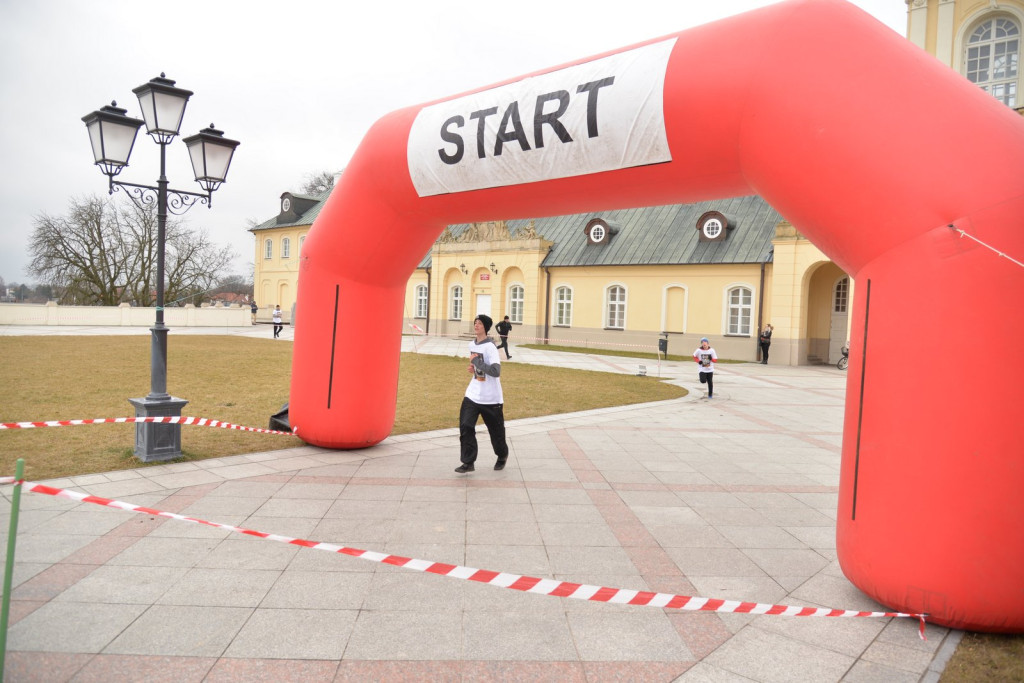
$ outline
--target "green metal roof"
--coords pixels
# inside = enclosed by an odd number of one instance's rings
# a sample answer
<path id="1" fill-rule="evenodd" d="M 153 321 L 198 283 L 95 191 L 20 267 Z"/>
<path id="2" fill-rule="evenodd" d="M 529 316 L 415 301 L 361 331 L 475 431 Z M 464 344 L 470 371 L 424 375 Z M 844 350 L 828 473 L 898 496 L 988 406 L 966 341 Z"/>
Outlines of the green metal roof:
<path id="1" fill-rule="evenodd" d="M 547 267 L 764 263 L 772 260 L 771 244 L 776 226 L 784 218 L 758 195 L 694 203 L 587 213 L 533 219 L 536 233 L 554 244 L 541 265 Z M 707 211 L 718 211 L 728 218 L 731 226 L 726 239 L 719 242 L 703 242 L 698 239 L 697 220 Z M 590 219 L 600 218 L 619 228 L 605 245 L 589 245 L 584 230 Z M 510 220 L 506 224 L 512 236 L 529 225 L 529 220 Z M 450 225 L 451 233 L 457 237 L 469 228 L 469 224 Z M 430 267 L 430 253 L 419 264 L 420 268 Z"/>
<path id="2" fill-rule="evenodd" d="M 311 225 L 322 209 L 333 188 L 332 188 L 316 195 L 308 195 L 292 193 L 292 196 L 302 199 L 308 199 L 316 201 L 317 203 L 292 222 L 280 223 L 277 222 L 277 215 L 255 226 L 248 228 L 250 232 L 276 228 Z"/>
<path id="3" fill-rule="evenodd" d="M 541 265 L 548 267 L 650 265 L 736 264 L 771 262 L 771 244 L 776 226 L 784 217 L 757 195 L 694 203 L 586 213 L 533 219 L 535 233 L 554 244 Z M 718 211 L 728 218 L 731 226 L 726 239 L 719 242 L 700 242 L 696 226 L 699 217 L 709 211 Z M 275 216 L 248 230 L 252 232 L 275 228 L 312 225 L 332 191 L 328 190 L 318 195 L 292 195 L 317 200 L 315 204 L 294 222 L 279 224 Z M 589 245 L 583 228 L 595 217 L 617 226 L 618 232 L 604 245 Z M 530 220 L 508 220 L 506 225 L 513 236 L 528 225 Z M 456 238 L 469 228 L 471 224 L 455 224 L 449 228 Z M 431 259 L 429 251 L 420 263 L 419 268 L 431 267 Z"/>

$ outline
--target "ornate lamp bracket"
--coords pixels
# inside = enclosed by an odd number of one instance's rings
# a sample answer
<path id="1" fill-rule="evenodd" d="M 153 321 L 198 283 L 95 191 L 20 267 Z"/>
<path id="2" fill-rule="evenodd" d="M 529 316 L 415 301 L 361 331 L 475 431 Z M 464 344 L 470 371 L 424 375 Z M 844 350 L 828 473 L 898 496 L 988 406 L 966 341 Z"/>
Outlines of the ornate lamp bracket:
<path id="1" fill-rule="evenodd" d="M 159 187 L 116 181 L 111 178 L 108 194 L 112 194 L 119 189 L 125 192 L 135 205 L 141 209 L 158 208 Z M 201 194 L 167 188 L 167 210 L 173 215 L 182 215 L 194 206 L 197 202 L 210 208 L 212 204 L 212 193 Z"/>

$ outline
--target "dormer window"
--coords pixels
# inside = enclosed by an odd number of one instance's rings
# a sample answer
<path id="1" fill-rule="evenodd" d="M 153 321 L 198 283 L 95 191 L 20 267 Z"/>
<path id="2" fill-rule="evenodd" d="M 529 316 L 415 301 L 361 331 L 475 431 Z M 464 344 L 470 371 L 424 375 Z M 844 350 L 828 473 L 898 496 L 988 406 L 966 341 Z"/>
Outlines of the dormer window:
<path id="1" fill-rule="evenodd" d="M 289 192 L 285 192 L 280 195 L 280 211 L 276 221 L 278 225 L 293 224 L 299 222 L 304 215 L 319 202 L 323 200 L 318 198 L 304 195 L 299 195 Z"/>
<path id="2" fill-rule="evenodd" d="M 299 217 L 299 208 L 295 199 L 291 193 L 285 192 L 280 197 L 280 211 L 276 221 L 278 225 L 290 224 L 296 221 Z"/>
<path id="3" fill-rule="evenodd" d="M 607 244 L 618 231 L 618 227 L 600 218 L 596 218 L 589 221 L 584 230 L 588 244 L 595 245 L 602 245 Z"/>
<path id="4" fill-rule="evenodd" d="M 728 230 L 732 229 L 734 226 L 726 216 L 717 211 L 708 211 L 701 215 L 697 222 L 696 227 L 699 232 L 699 241 L 706 242 L 713 242 L 724 241 L 728 235 Z"/>

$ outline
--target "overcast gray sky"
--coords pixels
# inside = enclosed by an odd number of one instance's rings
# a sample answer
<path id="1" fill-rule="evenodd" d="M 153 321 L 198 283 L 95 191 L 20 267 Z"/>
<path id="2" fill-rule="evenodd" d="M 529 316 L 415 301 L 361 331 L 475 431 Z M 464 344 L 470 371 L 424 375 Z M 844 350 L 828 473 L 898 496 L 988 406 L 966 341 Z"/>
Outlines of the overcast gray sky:
<path id="1" fill-rule="evenodd" d="M 71 198 L 106 194 L 106 177 L 93 165 L 83 116 L 114 100 L 134 117 L 142 117 L 132 89 L 163 72 L 180 87 L 195 91 L 184 116 L 183 137 L 214 123 L 226 136 L 240 141 L 227 181 L 213 196 L 213 208 L 195 207 L 184 216 L 189 226 L 207 229 L 216 242 L 231 245 L 238 254 L 233 272 L 250 275 L 254 254 L 248 219 L 265 220 L 278 212 L 278 197 L 285 190 L 298 190 L 308 174 L 343 169 L 371 124 L 391 111 L 449 96 L 775 3 L 768 0 L 634 0 L 619 4 L 561 0 L 521 0 L 511 3 L 469 3 L 446 0 L 398 0 L 360 3 L 323 0 L 242 0 L 153 2 L 145 0 L 42 0 L 34 1 L 0 0 L 0 93 L 4 107 L 0 138 L 0 276 L 8 282 L 33 282 L 28 273 L 28 239 L 38 214 L 63 215 Z M 153 185 L 159 173 L 158 146 L 141 130 L 122 181 Z M 172 188 L 198 192 L 184 144 L 177 140 L 168 147 L 168 177 Z M 900 35 L 905 35 L 906 0 L 853 0 Z"/>

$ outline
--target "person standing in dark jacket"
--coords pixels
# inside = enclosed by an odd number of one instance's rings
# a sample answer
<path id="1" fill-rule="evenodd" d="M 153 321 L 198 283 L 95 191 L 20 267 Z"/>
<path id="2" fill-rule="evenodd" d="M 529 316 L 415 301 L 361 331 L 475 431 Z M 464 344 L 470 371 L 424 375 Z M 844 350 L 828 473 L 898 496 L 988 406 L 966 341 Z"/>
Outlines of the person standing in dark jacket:
<path id="1" fill-rule="evenodd" d="M 761 364 L 767 364 L 769 355 L 769 350 L 773 328 L 771 324 L 766 324 L 764 329 L 759 338 L 762 359 Z"/>

